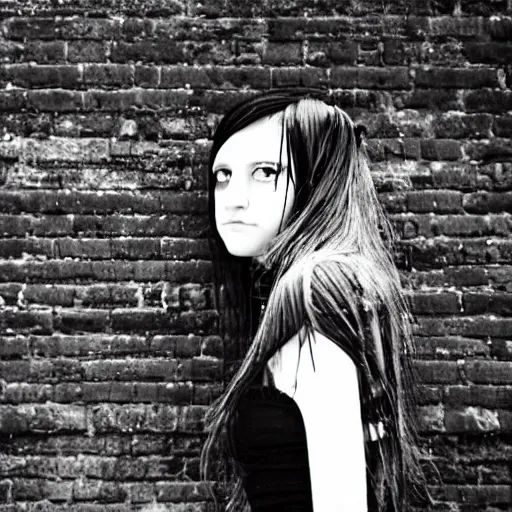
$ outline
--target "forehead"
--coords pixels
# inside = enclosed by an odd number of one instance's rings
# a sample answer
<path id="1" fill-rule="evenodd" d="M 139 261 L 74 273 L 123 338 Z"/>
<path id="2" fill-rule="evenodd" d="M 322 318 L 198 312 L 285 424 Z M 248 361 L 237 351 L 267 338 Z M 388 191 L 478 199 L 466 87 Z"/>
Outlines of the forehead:
<path id="1" fill-rule="evenodd" d="M 223 144 L 216 155 L 214 165 L 222 163 L 233 165 L 240 163 L 263 161 L 279 161 L 282 129 L 281 122 L 278 117 L 260 119 L 235 133 Z M 284 139 L 281 158 L 283 162 L 286 158 L 286 142 Z"/>

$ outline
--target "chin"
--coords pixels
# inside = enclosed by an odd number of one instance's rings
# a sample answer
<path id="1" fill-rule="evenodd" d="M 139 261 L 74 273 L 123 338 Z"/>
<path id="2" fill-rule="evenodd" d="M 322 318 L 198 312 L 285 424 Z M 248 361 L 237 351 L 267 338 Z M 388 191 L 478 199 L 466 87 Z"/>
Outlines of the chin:
<path id="1" fill-rule="evenodd" d="M 226 248 L 229 253 L 234 256 L 239 257 L 255 257 L 261 255 L 262 250 L 258 245 L 257 247 L 251 246 L 243 246 L 240 244 L 225 244 Z"/>
<path id="2" fill-rule="evenodd" d="M 228 247 L 227 249 L 230 254 L 237 257 L 255 257 L 259 255 L 259 251 L 255 251 L 240 249 L 242 248 L 233 249 Z"/>

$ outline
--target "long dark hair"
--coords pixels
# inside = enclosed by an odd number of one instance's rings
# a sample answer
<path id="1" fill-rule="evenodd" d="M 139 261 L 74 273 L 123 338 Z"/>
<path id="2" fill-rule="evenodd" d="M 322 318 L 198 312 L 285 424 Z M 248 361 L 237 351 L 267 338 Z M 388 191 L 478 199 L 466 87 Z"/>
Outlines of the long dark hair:
<path id="1" fill-rule="evenodd" d="M 347 114 L 332 102 L 325 91 L 301 88 L 271 90 L 243 101 L 226 114 L 215 131 L 208 171 L 210 246 L 212 252 L 215 302 L 221 314 L 220 330 L 225 342 L 225 357 L 229 382 L 222 396 L 212 405 L 206 420 L 207 438 L 200 461 L 204 479 L 221 480 L 222 474 L 229 485 L 227 512 L 249 510 L 242 484 L 240 469 L 233 457 L 234 449 L 230 429 L 240 397 L 262 372 L 269 359 L 298 331 L 305 333 L 300 339 L 301 347 L 312 330 L 318 330 L 349 353 L 358 367 L 364 419 L 384 422 L 387 435 L 366 447 L 370 510 L 380 512 L 392 508 L 401 512 L 406 505 L 406 475 L 420 474 L 414 421 L 413 373 L 411 369 L 412 341 L 411 316 L 392 255 L 396 235 L 379 202 L 369 169 L 366 153 L 357 128 Z M 231 256 L 216 230 L 212 165 L 221 146 L 234 133 L 260 119 L 279 115 L 287 143 L 288 160 L 295 168 L 295 198 L 291 214 L 260 263 L 273 276 L 265 314 L 259 320 L 250 304 L 255 270 L 252 258 Z M 290 164 L 286 171 L 287 184 L 293 178 Z"/>

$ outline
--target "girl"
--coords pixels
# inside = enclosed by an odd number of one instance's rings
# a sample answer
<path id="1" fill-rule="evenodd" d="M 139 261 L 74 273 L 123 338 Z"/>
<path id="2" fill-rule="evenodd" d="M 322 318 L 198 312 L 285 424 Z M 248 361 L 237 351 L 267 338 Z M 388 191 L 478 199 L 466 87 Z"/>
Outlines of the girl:
<path id="1" fill-rule="evenodd" d="M 209 206 L 215 297 L 221 316 L 221 332 L 226 345 L 226 362 L 234 362 L 235 371 L 223 394 L 213 405 L 206 422 L 208 434 L 201 460 L 205 479 L 215 463 L 216 479 L 226 474 L 231 482 L 226 511 L 278 512 L 399 512 L 406 510 L 405 477 L 417 473 L 418 461 L 412 418 L 410 355 L 412 338 L 409 313 L 391 251 L 395 235 L 380 205 L 361 142 L 361 131 L 341 109 L 322 100 L 322 91 L 307 89 L 276 89 L 248 98 L 226 114 L 215 132 L 209 166 Z"/>

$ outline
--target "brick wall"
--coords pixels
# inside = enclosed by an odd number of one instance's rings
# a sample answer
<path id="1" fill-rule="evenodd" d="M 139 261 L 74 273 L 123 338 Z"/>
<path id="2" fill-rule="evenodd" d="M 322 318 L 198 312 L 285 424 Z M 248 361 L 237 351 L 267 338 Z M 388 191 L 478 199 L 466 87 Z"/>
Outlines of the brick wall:
<path id="1" fill-rule="evenodd" d="M 479 1 L 403 0 L 388 1 L 272 0 L 268 2 L 213 0 L 204 3 L 181 0 L 0 0 L 0 512 L 72 510 L 76 512 L 132 511 L 158 501 L 160 511 L 207 511 L 208 497 L 197 473 L 202 421 L 207 404 L 220 392 L 222 346 L 211 296 L 211 269 L 206 241 L 206 161 L 213 127 L 228 106 L 252 91 L 288 85 L 318 85 L 334 89 L 339 105 L 367 126 L 374 177 L 380 196 L 402 235 L 397 261 L 414 310 L 419 372 L 424 381 L 419 413 L 432 496 L 441 503 L 430 510 L 477 511 L 512 510 L 512 218 L 512 5 L 510 0 Z M 427 461 L 435 461 L 441 480 Z"/>

